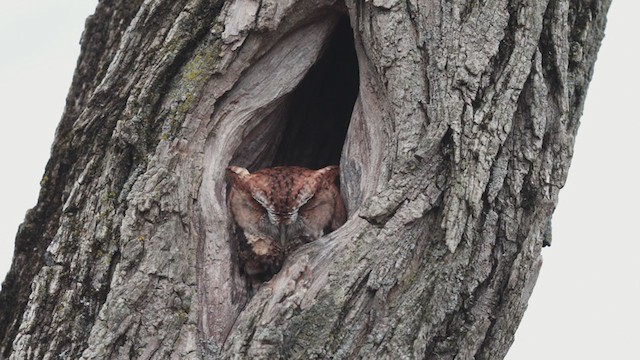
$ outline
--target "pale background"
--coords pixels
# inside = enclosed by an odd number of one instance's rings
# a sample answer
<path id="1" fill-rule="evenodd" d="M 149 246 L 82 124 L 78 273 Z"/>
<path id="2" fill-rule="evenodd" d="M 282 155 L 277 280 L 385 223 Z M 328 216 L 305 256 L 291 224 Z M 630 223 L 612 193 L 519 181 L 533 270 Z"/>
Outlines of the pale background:
<path id="1" fill-rule="evenodd" d="M 640 236 L 638 232 L 640 197 L 638 173 L 640 132 L 640 79 L 638 65 L 640 54 L 640 2 L 629 0 L 615 0 L 610 10 L 607 30 L 588 95 L 569 176 L 553 219 L 553 247 L 543 249 L 544 264 L 529 306 L 507 360 L 567 359 L 640 359 L 638 344 L 640 340 Z M 49 153 L 55 128 L 60 118 L 79 51 L 79 41 L 86 17 L 94 11 L 96 0 L 0 0 L 0 119 L 4 135 L 0 141 L 0 280 L 10 268 L 14 237 L 27 209 L 36 204 L 40 181 Z"/>

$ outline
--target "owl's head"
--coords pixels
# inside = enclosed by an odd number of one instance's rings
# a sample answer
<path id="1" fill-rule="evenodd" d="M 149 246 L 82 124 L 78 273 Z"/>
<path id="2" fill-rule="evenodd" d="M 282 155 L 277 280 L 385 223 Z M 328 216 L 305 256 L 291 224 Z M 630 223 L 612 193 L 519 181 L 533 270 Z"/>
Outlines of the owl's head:
<path id="1" fill-rule="evenodd" d="M 250 194 L 253 200 L 266 211 L 270 222 L 276 226 L 289 225 L 297 221 L 300 208 L 304 206 L 323 188 L 328 186 L 334 182 L 339 170 L 337 166 L 329 166 L 318 170 L 314 170 L 298 167 L 277 167 L 259 170 L 253 173 L 242 167 L 231 166 L 227 168 L 228 183 L 236 189 Z"/>

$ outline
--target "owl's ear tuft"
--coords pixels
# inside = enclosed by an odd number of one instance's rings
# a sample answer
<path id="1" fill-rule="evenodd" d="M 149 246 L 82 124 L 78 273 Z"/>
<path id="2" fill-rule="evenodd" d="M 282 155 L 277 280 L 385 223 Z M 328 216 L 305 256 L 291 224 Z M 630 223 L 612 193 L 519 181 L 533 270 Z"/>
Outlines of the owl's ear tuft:
<path id="1" fill-rule="evenodd" d="M 227 172 L 231 172 L 239 176 L 244 177 L 250 175 L 250 174 L 248 170 L 242 167 L 234 166 L 230 166 L 228 167 L 227 168 Z"/>
<path id="2" fill-rule="evenodd" d="M 315 175 L 317 179 L 326 181 L 327 183 L 331 183 L 335 182 L 336 177 L 339 175 L 339 166 L 335 165 L 331 165 L 333 166 L 328 166 L 318 170 L 316 170 Z"/>
<path id="3" fill-rule="evenodd" d="M 244 184 L 250 175 L 247 169 L 241 167 L 233 166 L 229 166 L 226 170 L 226 174 L 227 180 L 233 184 Z"/>

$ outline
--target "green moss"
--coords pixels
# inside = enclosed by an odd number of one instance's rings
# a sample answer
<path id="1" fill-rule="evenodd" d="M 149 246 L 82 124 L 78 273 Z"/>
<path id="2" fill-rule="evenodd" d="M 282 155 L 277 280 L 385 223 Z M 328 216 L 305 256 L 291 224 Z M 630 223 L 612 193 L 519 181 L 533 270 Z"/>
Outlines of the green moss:
<path id="1" fill-rule="evenodd" d="M 98 220 L 101 220 L 108 219 L 108 217 L 111 212 L 111 210 L 109 209 L 108 209 L 101 211 L 98 215 Z"/>
<path id="2" fill-rule="evenodd" d="M 184 74 L 183 73 L 183 78 L 187 80 L 188 81 L 193 81 L 197 79 L 202 75 L 202 69 L 196 68 L 190 68 L 189 71 Z"/>
<path id="3" fill-rule="evenodd" d="M 220 40 L 211 35 L 200 44 L 194 51 L 190 59 L 185 63 L 169 88 L 169 92 L 167 98 L 173 100 L 166 109 L 166 117 L 163 123 L 162 129 L 158 137 L 158 141 L 167 141 L 176 137 L 181 126 L 186 116 L 196 104 L 200 93 L 204 85 L 214 72 L 219 63 L 220 45 Z M 169 45 L 166 51 L 175 51 Z"/>
<path id="4" fill-rule="evenodd" d="M 40 186 L 46 186 L 44 185 L 48 182 L 49 178 L 47 175 L 44 175 L 40 182 Z"/>
<path id="5" fill-rule="evenodd" d="M 180 311 L 176 314 L 178 314 L 179 320 L 182 324 L 183 323 L 187 322 L 189 318 L 189 314 L 185 311 Z"/>
<path id="6" fill-rule="evenodd" d="M 60 317 L 64 312 L 64 304 L 60 303 L 56 306 L 56 307 L 54 311 L 57 316 Z"/>
<path id="7" fill-rule="evenodd" d="M 113 191 L 110 191 L 103 194 L 100 199 L 103 206 L 111 208 L 113 206 L 113 202 L 117 199 L 117 193 Z M 108 210 L 105 210 L 99 214 L 99 217 L 105 216 L 108 214 Z"/>
<path id="8" fill-rule="evenodd" d="M 189 110 L 190 110 L 192 106 L 194 101 L 194 97 L 193 93 L 187 93 L 184 99 L 177 109 L 178 113 L 185 113 Z"/>

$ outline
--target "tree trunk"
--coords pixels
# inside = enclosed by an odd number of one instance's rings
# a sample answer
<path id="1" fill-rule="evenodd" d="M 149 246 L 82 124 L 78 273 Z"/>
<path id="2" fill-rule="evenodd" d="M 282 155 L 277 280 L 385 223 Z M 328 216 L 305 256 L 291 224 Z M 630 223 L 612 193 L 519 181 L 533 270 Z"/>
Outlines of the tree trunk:
<path id="1" fill-rule="evenodd" d="M 565 182 L 582 107 L 605 25 L 610 0 L 472 1 L 315 0 L 149 1 L 104 0 L 88 20 L 77 69 L 42 184 L 39 201 L 18 231 L 13 265 L 0 294 L 0 347 L 2 357 L 15 359 L 212 358 L 314 359 L 319 358 L 502 359 L 508 350 L 541 266 L 540 253 L 559 191 Z M 340 162 L 341 184 L 349 215 L 344 227 L 302 248 L 288 259 L 280 272 L 251 297 L 239 269 L 225 199 L 224 168 L 230 164 L 256 169 L 279 164 L 317 167 Z"/>

